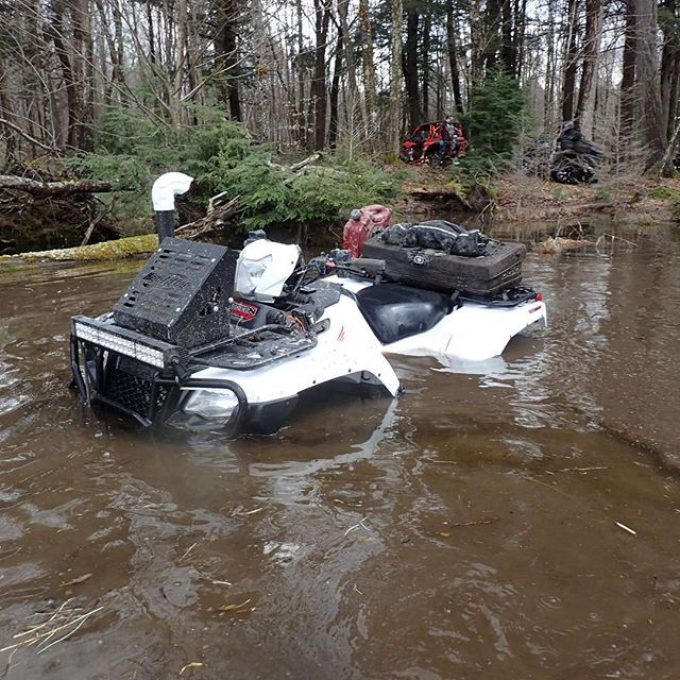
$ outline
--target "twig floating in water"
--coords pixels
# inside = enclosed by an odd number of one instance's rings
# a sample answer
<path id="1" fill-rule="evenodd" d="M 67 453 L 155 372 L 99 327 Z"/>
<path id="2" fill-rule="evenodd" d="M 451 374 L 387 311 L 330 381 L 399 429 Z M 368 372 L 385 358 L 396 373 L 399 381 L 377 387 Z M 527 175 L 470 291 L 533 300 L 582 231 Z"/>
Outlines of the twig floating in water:
<path id="1" fill-rule="evenodd" d="M 343 536 L 346 536 L 353 531 L 361 527 L 367 530 L 371 530 L 364 524 L 364 522 L 367 518 L 368 517 L 364 517 L 356 524 L 351 526 L 344 532 Z"/>
<path id="2" fill-rule="evenodd" d="M 200 668 L 204 667 L 205 664 L 201 662 L 189 662 L 189 663 L 182 667 L 182 668 L 179 673 L 180 676 L 183 675 L 186 670 L 193 668 Z"/>
<path id="3" fill-rule="evenodd" d="M 617 526 L 634 536 L 636 536 L 637 532 L 629 527 L 617 521 L 618 522 L 615 522 Z"/>
<path id="4" fill-rule="evenodd" d="M 583 473 L 593 471 L 609 470 L 609 466 L 592 466 L 590 467 L 582 467 L 564 468 L 558 471 L 561 472 L 576 472 Z"/>
<path id="5" fill-rule="evenodd" d="M 90 579 L 93 575 L 92 573 L 88 573 L 73 579 L 67 582 L 60 584 L 64 587 L 81 584 Z"/>
<path id="6" fill-rule="evenodd" d="M 180 559 L 180 561 L 183 561 L 191 552 L 197 545 L 197 543 L 193 543 L 185 552 Z"/>

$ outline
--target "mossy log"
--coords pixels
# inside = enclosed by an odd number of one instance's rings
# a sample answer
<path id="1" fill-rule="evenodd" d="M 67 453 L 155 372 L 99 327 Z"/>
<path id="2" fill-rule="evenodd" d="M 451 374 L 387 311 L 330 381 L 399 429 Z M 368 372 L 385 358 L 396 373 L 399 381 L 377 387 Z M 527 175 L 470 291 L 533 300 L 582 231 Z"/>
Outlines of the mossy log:
<path id="1" fill-rule="evenodd" d="M 26 252 L 15 255 L 0 256 L 0 270 L 4 265 L 11 264 L 47 262 L 71 262 L 104 261 L 148 254 L 156 250 L 158 243 L 157 235 L 152 234 L 130 237 L 83 246 L 59 249 L 31 252 Z"/>

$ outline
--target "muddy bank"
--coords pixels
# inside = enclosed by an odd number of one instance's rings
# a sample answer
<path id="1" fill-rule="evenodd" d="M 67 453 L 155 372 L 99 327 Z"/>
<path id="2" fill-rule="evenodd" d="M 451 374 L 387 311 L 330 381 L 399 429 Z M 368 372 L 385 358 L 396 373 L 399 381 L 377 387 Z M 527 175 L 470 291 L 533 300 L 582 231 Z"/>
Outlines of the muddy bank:
<path id="1" fill-rule="evenodd" d="M 629 224 L 650 225 L 657 222 L 672 222 L 680 216 L 680 179 L 667 179 L 603 180 L 597 184 L 572 186 L 543 181 L 523 176 L 502 178 L 494 181 L 495 200 L 494 221 L 502 223 L 547 223 L 565 227 L 607 219 L 615 221 L 624 220 Z"/>

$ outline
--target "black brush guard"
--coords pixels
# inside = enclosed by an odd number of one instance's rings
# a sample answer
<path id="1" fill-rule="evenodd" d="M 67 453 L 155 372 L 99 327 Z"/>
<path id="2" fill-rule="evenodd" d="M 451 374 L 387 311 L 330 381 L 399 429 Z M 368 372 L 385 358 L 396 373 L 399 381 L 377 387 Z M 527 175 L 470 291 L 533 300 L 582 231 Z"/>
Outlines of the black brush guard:
<path id="1" fill-rule="evenodd" d="M 210 365 L 239 371 L 258 368 L 280 360 L 292 357 L 309 350 L 316 345 L 316 336 L 312 333 L 302 333 L 298 328 L 274 325 L 266 326 L 196 348 L 188 350 L 149 337 L 106 321 L 78 316 L 73 318 L 70 351 L 73 384 L 85 405 L 100 404 L 132 419 L 145 428 L 155 424 L 163 424 L 182 407 L 182 389 L 229 389 L 236 395 L 239 405 L 236 421 L 229 427 L 236 433 L 246 417 L 250 406 L 242 388 L 234 380 L 197 378 L 192 375 Z M 155 366 L 116 350 L 117 343 L 126 342 L 125 349 L 129 353 L 156 353 L 152 356 L 160 365 Z"/>

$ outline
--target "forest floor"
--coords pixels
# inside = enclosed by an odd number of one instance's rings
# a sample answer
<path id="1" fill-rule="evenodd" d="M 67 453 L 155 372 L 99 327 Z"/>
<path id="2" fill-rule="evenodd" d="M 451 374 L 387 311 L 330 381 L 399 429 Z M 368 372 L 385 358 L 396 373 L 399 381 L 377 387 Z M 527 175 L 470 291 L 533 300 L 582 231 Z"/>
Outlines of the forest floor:
<path id="1" fill-rule="evenodd" d="M 483 223 L 511 227 L 515 225 L 527 228 L 534 225 L 537 235 L 546 231 L 554 233 L 594 222 L 613 221 L 642 226 L 658 222 L 672 222 L 680 219 L 680 178 L 643 178 L 635 177 L 603 178 L 598 183 L 589 185 L 567 185 L 546 181 L 516 172 L 493 180 L 485 196 L 475 196 L 468 206 L 461 196 L 461 185 L 448 173 L 423 167 L 415 170 L 404 183 L 404 198 L 395 204 L 396 215 L 418 216 L 419 211 L 431 215 L 438 210 L 442 218 L 459 218 L 466 222 L 482 217 Z"/>

